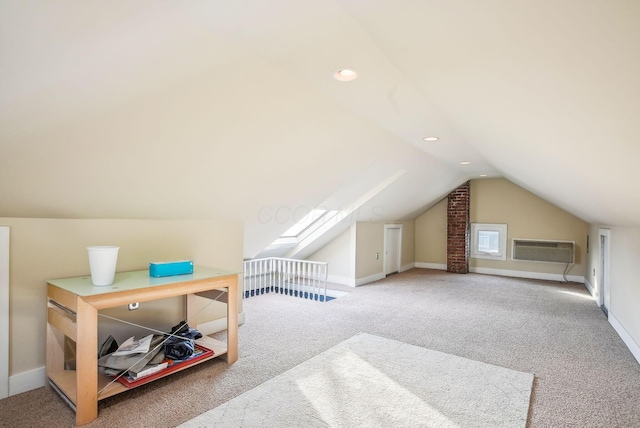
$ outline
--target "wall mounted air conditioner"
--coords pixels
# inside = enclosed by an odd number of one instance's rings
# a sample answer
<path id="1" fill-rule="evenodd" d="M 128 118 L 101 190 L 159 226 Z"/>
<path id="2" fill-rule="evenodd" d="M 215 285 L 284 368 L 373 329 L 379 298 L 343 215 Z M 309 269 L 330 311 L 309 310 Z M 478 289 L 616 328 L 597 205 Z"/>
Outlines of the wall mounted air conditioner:
<path id="1" fill-rule="evenodd" d="M 574 263 L 574 254 L 575 242 L 571 241 L 556 241 L 529 239 L 520 239 L 514 238 L 512 241 L 512 260 L 521 261 L 527 261 L 561 263 L 565 264 Z"/>

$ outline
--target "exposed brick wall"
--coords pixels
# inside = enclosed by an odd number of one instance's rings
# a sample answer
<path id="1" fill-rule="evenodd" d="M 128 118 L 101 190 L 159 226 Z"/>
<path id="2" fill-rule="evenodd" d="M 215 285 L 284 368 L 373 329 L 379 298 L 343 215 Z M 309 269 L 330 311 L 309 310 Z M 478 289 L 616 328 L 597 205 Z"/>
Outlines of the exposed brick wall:
<path id="1" fill-rule="evenodd" d="M 448 195 L 447 216 L 447 271 L 455 273 L 468 273 L 469 269 L 470 211 L 470 182 L 467 181 Z"/>

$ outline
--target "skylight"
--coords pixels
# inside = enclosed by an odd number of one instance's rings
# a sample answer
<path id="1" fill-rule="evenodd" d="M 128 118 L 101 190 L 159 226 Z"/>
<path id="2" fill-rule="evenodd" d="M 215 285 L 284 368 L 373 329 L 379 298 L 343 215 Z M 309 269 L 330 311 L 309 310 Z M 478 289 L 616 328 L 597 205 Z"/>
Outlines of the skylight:
<path id="1" fill-rule="evenodd" d="M 299 221 L 284 233 L 281 237 L 284 238 L 297 237 L 301 234 L 306 230 L 312 227 L 315 223 L 321 224 L 320 221 L 324 216 L 325 220 L 323 222 L 333 215 L 338 211 L 330 211 L 323 209 L 314 209 L 309 212 L 306 216 Z"/>

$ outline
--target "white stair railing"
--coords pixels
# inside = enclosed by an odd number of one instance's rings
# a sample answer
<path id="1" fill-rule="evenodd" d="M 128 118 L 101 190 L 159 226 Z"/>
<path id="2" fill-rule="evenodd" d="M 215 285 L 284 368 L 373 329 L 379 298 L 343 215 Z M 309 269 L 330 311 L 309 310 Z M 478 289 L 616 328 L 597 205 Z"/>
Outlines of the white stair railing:
<path id="1" fill-rule="evenodd" d="M 328 274 L 328 263 L 272 257 L 268 258 L 248 260 L 244 262 L 244 288 L 243 297 L 246 298 L 270 292 L 274 292 L 301 298 L 305 298 L 318 301 L 327 301 L 327 291 L 326 286 Z"/>

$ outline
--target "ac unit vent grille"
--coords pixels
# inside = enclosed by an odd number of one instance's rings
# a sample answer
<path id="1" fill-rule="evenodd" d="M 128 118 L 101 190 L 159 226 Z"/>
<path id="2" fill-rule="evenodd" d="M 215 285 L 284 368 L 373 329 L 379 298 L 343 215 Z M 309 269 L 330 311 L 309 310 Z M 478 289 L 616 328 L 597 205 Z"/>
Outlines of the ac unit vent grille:
<path id="1" fill-rule="evenodd" d="M 558 263 L 573 263 L 574 259 L 574 242 L 568 241 L 547 241 L 537 240 L 513 239 L 512 256 L 512 260 Z"/>

